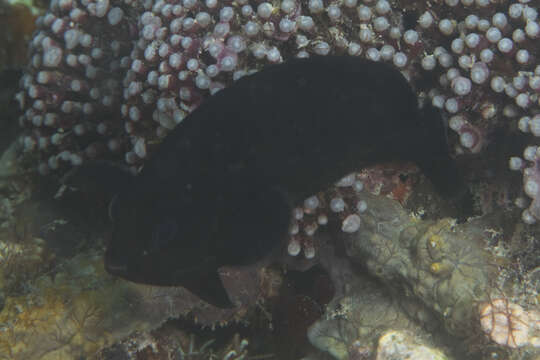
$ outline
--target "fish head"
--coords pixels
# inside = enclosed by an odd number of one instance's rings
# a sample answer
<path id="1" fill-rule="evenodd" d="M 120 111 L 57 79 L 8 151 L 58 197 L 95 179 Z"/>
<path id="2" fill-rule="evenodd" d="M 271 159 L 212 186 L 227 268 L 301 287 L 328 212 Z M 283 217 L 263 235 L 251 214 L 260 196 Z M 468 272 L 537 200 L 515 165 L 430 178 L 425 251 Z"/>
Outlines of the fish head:
<path id="1" fill-rule="evenodd" d="M 165 186 L 151 191 L 144 191 L 133 188 L 123 191 L 114 196 L 109 205 L 109 213 L 113 226 L 112 233 L 108 243 L 105 255 L 105 268 L 111 274 L 134 282 L 152 285 L 169 286 L 182 286 L 205 301 L 218 307 L 228 308 L 233 306 L 218 274 L 219 261 L 213 241 L 215 236 L 209 199 L 195 196 L 190 192 L 169 191 Z"/>
<path id="2" fill-rule="evenodd" d="M 214 236 L 212 227 L 204 221 L 206 215 L 211 219 L 211 214 L 206 214 L 202 199 L 197 199 L 189 193 L 178 194 L 178 191 L 170 192 L 163 188 L 155 188 L 151 191 L 134 188 L 123 191 L 114 196 L 109 205 L 109 215 L 113 225 L 112 234 L 107 247 L 105 259 L 107 270 L 111 273 L 129 280 L 157 285 L 179 285 L 182 281 L 182 276 L 204 265 L 208 265 L 213 256 L 211 242 Z"/>
<path id="3" fill-rule="evenodd" d="M 62 181 L 69 188 L 75 188 L 94 198 L 108 202 L 108 213 L 112 228 L 108 235 L 105 257 L 105 267 L 109 273 L 132 281 L 155 285 L 179 285 L 187 273 L 186 268 L 194 272 L 201 263 L 209 264 L 211 259 L 205 247 L 211 237 L 208 227 L 202 225 L 204 217 L 203 211 L 212 212 L 207 200 L 198 195 L 188 185 L 180 186 L 182 180 L 172 177 L 168 180 L 156 177 L 154 172 L 144 176 L 134 174 L 130 169 L 105 161 L 89 161 L 82 166 L 67 174 Z"/>

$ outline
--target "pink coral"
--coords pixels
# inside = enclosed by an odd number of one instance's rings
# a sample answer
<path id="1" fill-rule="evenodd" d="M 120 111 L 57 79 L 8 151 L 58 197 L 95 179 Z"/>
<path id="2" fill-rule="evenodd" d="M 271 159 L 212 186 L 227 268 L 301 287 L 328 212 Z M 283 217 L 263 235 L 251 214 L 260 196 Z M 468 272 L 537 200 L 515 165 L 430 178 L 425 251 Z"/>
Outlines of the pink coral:
<path id="1" fill-rule="evenodd" d="M 510 303 L 505 299 L 501 298 L 497 298 L 489 302 L 481 304 L 479 308 L 480 316 L 480 322 L 482 330 L 487 334 L 490 339 L 500 345 L 506 346 L 514 348 L 526 345 L 529 341 L 529 315 L 522 307 L 516 304 Z"/>

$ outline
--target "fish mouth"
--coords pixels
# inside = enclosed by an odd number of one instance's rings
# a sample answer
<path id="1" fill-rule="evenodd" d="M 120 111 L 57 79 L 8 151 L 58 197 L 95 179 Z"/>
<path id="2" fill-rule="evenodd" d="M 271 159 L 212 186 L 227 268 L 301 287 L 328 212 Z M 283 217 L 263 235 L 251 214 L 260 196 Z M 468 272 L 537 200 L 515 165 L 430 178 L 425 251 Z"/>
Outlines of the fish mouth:
<path id="1" fill-rule="evenodd" d="M 105 265 L 106 271 L 112 274 L 119 275 L 125 274 L 127 271 L 127 266 L 125 265 L 110 264 L 106 263 Z"/>

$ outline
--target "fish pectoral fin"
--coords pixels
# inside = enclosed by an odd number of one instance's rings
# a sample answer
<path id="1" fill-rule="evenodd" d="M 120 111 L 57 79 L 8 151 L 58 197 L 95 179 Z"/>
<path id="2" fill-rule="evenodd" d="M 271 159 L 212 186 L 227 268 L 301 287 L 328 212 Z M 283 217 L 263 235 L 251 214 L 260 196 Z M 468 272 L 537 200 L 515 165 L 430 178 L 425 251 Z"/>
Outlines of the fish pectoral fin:
<path id="1" fill-rule="evenodd" d="M 179 284 L 187 289 L 202 300 L 210 304 L 219 308 L 232 308 L 236 306 L 231 301 L 227 292 L 218 273 L 218 269 L 216 268 L 202 274 L 194 274 L 186 281 Z"/>
<path id="2" fill-rule="evenodd" d="M 238 181 L 238 187 L 233 186 L 225 200 L 225 205 L 222 212 L 216 238 L 222 265 L 248 265 L 258 261 L 268 255 L 281 244 L 288 232 L 290 220 L 291 206 L 285 193 L 275 187 L 256 181 Z"/>

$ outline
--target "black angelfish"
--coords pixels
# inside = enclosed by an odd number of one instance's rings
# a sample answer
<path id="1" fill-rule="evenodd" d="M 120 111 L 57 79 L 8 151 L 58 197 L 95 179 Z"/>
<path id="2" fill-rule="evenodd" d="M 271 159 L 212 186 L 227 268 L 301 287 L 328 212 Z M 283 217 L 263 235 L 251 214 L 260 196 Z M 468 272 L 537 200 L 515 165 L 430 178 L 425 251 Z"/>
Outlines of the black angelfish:
<path id="1" fill-rule="evenodd" d="M 137 176 L 125 179 L 109 207 L 114 229 L 105 257 L 106 268 L 110 273 L 132 281 L 150 284 L 184 286 L 210 303 L 223 307 L 232 306 L 216 271 L 220 266 L 250 264 L 270 253 L 287 235 L 292 206 L 351 172 L 371 164 L 389 161 L 414 161 L 442 193 L 451 194 L 461 182 L 453 160 L 448 153 L 444 124 L 438 112 L 429 106 L 419 111 L 416 96 L 401 73 L 389 65 L 346 56 L 327 56 L 295 60 L 272 66 L 252 75 L 246 76 L 208 99 L 169 134 Z"/>

